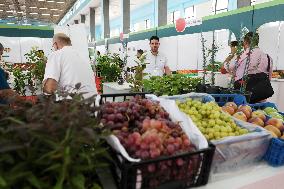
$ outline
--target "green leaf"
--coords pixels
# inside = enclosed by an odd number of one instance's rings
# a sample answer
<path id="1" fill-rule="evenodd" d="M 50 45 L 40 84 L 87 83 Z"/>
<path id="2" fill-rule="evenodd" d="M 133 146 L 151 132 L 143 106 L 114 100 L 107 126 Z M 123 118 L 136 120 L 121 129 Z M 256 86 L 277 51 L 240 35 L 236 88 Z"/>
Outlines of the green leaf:
<path id="1" fill-rule="evenodd" d="M 71 178 L 71 182 L 73 186 L 74 184 L 75 188 L 80 189 L 85 189 L 85 176 L 84 178 L 83 174 L 79 174 Z"/>
<path id="2" fill-rule="evenodd" d="M 98 184 L 94 183 L 91 189 L 101 189 L 101 188 Z"/>
<path id="3" fill-rule="evenodd" d="M 55 164 L 54 164 L 49 167 L 43 171 L 43 173 L 56 170 L 60 168 L 61 166 L 61 164 L 59 163 Z"/>
<path id="4" fill-rule="evenodd" d="M 38 181 L 38 177 L 37 179 L 32 173 L 30 174 L 32 175 L 28 176 L 27 180 L 35 187 L 38 189 L 41 189 L 41 184 L 39 180 Z"/>
<path id="5" fill-rule="evenodd" d="M 0 177 L 0 187 L 2 188 L 3 187 L 7 187 L 7 183 L 3 177 L 1 175 Z"/>

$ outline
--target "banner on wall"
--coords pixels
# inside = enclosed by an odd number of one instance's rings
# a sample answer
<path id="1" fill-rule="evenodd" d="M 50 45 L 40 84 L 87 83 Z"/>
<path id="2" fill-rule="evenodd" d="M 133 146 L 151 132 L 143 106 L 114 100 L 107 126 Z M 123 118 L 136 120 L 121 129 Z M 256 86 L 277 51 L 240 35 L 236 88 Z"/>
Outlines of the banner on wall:
<path id="1" fill-rule="evenodd" d="M 188 27 L 200 25 L 202 24 L 202 19 L 200 18 L 196 18 L 188 19 L 180 18 L 176 20 L 175 27 L 177 32 L 184 32 L 184 30 Z"/>

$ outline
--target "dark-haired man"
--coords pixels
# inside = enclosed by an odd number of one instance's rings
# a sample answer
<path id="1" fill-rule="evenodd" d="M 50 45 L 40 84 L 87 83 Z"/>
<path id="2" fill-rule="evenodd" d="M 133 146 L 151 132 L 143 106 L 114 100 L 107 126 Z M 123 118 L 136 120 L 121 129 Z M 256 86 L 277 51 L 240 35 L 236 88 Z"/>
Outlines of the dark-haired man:
<path id="1" fill-rule="evenodd" d="M 163 54 L 159 52 L 159 45 L 160 47 L 159 37 L 155 36 L 152 36 L 150 39 L 150 43 L 149 43 L 151 50 L 150 52 L 144 54 L 145 58 L 145 63 L 147 63 L 146 68 L 143 73 L 147 73 L 147 76 L 146 77 L 148 78 L 152 76 L 163 76 L 164 74 L 169 75 L 171 74 L 171 71 L 168 65 L 167 59 Z"/>

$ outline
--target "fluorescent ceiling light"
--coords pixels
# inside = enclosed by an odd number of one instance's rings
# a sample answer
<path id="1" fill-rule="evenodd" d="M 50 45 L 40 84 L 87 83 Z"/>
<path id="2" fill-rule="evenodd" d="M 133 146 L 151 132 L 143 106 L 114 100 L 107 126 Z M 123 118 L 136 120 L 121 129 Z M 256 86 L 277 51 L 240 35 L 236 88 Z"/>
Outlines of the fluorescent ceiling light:
<path id="1" fill-rule="evenodd" d="M 13 13 L 15 11 L 12 10 L 10 10 L 5 12 L 9 13 Z"/>
<path id="2" fill-rule="evenodd" d="M 55 2 L 59 4 L 64 4 L 66 2 Z"/>
<path id="3" fill-rule="evenodd" d="M 55 2 L 53 0 L 49 0 L 46 2 L 51 2 L 49 3 Z"/>
<path id="4" fill-rule="evenodd" d="M 29 14 L 33 15 L 37 15 L 39 13 L 33 12 Z"/>
<path id="5" fill-rule="evenodd" d="M 4 4 L 0 4 L 0 6 L 4 6 Z"/>
<path id="6" fill-rule="evenodd" d="M 36 9 L 38 7 L 28 7 L 31 9 Z"/>
<path id="7" fill-rule="evenodd" d="M 45 16 L 49 16 L 51 14 L 47 13 L 45 13 L 41 15 Z"/>
<path id="8" fill-rule="evenodd" d="M 23 11 L 19 11 L 21 12 L 16 12 L 19 14 L 23 14 Z"/>
<path id="9" fill-rule="evenodd" d="M 49 9 L 52 11 L 57 11 L 59 9 Z"/>
<path id="10" fill-rule="evenodd" d="M 37 25 L 40 26 L 48 26 L 46 25 Z"/>
<path id="11" fill-rule="evenodd" d="M 14 24 L 16 23 L 9 22 L 7 23 L 5 24 Z"/>
<path id="12" fill-rule="evenodd" d="M 43 7 L 38 9 L 42 10 L 47 10 L 49 8 Z"/>
<path id="13" fill-rule="evenodd" d="M 62 11 L 64 10 L 60 10 L 58 11 Z"/>
<path id="14" fill-rule="evenodd" d="M 0 12 L 3 12 L 3 10 L 0 10 Z"/>
<path id="15" fill-rule="evenodd" d="M 60 15 L 53 15 L 54 17 L 58 17 Z"/>
<path id="16" fill-rule="evenodd" d="M 25 23 L 21 25 L 29 26 L 32 24 Z"/>
<path id="17" fill-rule="evenodd" d="M 9 15 L 11 16 L 7 16 L 11 18 L 11 17 L 15 17 L 13 16 Z"/>
<path id="18" fill-rule="evenodd" d="M 37 0 L 40 2 L 44 1 L 46 0 Z"/>

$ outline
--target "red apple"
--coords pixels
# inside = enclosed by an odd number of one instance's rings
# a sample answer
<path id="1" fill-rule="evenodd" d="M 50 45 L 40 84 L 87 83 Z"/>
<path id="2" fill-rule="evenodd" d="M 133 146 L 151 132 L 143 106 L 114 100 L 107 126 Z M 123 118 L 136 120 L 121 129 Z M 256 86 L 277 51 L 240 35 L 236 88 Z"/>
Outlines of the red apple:
<path id="1" fill-rule="evenodd" d="M 222 109 L 223 111 L 229 113 L 231 115 L 233 115 L 235 112 L 233 108 L 234 107 L 228 106 L 223 106 Z"/>
<path id="2" fill-rule="evenodd" d="M 251 116 L 252 118 L 257 117 L 263 120 L 264 122 L 266 119 L 266 118 L 265 114 L 261 111 L 257 110 L 257 111 L 252 112 Z"/>
<path id="3" fill-rule="evenodd" d="M 250 106 L 246 105 L 240 105 L 237 111 L 237 112 L 241 112 L 240 111 L 244 113 L 246 116 L 248 120 L 251 116 L 252 110 Z"/>
<path id="4" fill-rule="evenodd" d="M 228 106 L 233 108 L 234 110 L 234 112 L 236 112 L 238 108 L 237 105 L 233 102 L 228 102 L 223 106 Z"/>
<path id="5" fill-rule="evenodd" d="M 243 112 L 239 111 L 241 112 L 237 112 L 232 116 L 234 117 L 241 120 L 246 122 L 247 121 L 247 117 L 246 116 Z"/>
<path id="6" fill-rule="evenodd" d="M 250 118 L 248 122 L 249 122 L 256 125 L 263 127 L 264 126 L 264 122 L 261 118 L 257 117 L 254 117 Z"/>

